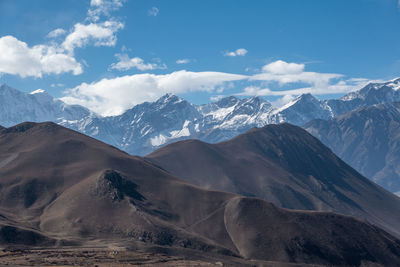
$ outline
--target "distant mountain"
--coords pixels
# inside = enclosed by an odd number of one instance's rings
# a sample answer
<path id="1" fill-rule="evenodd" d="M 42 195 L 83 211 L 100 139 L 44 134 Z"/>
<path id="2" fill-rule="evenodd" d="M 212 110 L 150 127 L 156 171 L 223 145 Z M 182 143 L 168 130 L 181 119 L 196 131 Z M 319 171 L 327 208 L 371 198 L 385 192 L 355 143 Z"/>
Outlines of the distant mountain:
<path id="1" fill-rule="evenodd" d="M 269 123 L 281 123 L 288 122 L 297 125 L 301 125 L 313 119 L 318 118 L 330 118 L 335 116 L 331 109 L 326 101 L 319 100 L 310 94 L 303 94 L 296 98 L 292 101 L 285 105 L 280 108 L 273 110 L 269 116 Z"/>
<path id="2" fill-rule="evenodd" d="M 313 119 L 331 119 L 351 110 L 364 106 L 395 101 L 400 101 L 400 78 L 389 82 L 370 84 L 359 91 L 348 94 L 340 99 L 328 100 L 320 100 L 309 94 L 301 95 L 289 103 L 280 108 L 273 108 L 271 104 L 259 97 L 241 99 L 231 96 L 222 99 L 216 102 L 200 105 L 194 105 L 179 97 L 169 94 L 163 96 L 155 102 L 147 102 L 137 105 L 118 116 L 110 117 L 101 117 L 80 106 L 71 106 L 53 98 L 44 92 L 39 92 L 28 94 L 20 92 L 5 85 L 0 87 L 0 104 L 5 103 L 0 108 L 0 125 L 9 126 L 25 121 L 52 121 L 96 138 L 133 154 L 145 155 L 167 144 L 181 140 L 195 138 L 211 143 L 215 143 L 227 140 L 254 127 L 260 127 L 273 123 L 282 123 L 286 122 L 298 125 L 303 125 Z"/>
<path id="3" fill-rule="evenodd" d="M 319 139 L 330 148 L 345 161 L 364 175 L 370 178 L 374 181 L 392 192 L 396 192 L 400 191 L 400 103 L 386 103 L 367 107 L 363 107 L 340 116 L 332 120 L 314 120 L 305 125 L 304 128 Z"/>
<path id="4" fill-rule="evenodd" d="M 400 240 L 375 226 L 347 216 L 324 212 L 290 211 L 261 200 L 217 191 L 208 191 L 184 182 L 142 158 L 129 155 L 115 148 L 94 139 L 52 123 L 25 123 L 0 130 L 0 246 L 23 246 L 68 248 L 107 247 L 145 250 L 151 252 L 174 253 L 181 258 L 190 259 L 195 251 L 201 251 L 203 260 L 210 255 L 222 263 L 236 262 L 235 266 L 259 263 L 266 266 L 281 266 L 285 263 L 318 264 L 329 266 L 396 266 L 400 260 Z M 347 190 L 372 190 L 375 195 L 369 196 L 371 206 L 380 205 L 383 211 L 391 208 L 393 217 L 379 216 L 381 224 L 392 223 L 391 218 L 400 216 L 398 210 L 400 199 L 389 196 L 382 190 L 360 178 L 358 188 L 351 188 L 354 177 L 336 177 L 328 189 L 343 188 Z M 316 168 L 303 165 L 304 157 L 292 170 L 306 170 Z M 281 160 L 288 160 L 301 154 L 289 153 Z M 319 158 L 318 154 L 306 154 L 310 158 Z M 276 143 L 277 148 L 286 138 Z"/>
<path id="5" fill-rule="evenodd" d="M 279 123 L 288 122 L 300 126 L 314 119 L 331 119 L 345 113 L 356 109 L 360 107 L 383 103 L 400 101 L 400 78 L 383 83 L 370 83 L 358 91 L 352 92 L 338 99 L 323 100 L 319 100 L 310 94 L 301 95 L 281 108 L 274 110 L 270 116 L 269 123 Z"/>
<path id="6" fill-rule="evenodd" d="M 198 106 L 194 105 L 179 97 L 168 94 L 151 103 L 144 103 L 136 106 L 119 116 L 95 119 L 81 127 L 74 125 L 65 125 L 118 147 L 132 154 L 144 155 L 153 151 L 158 148 L 170 143 L 186 139 L 194 138 L 211 143 L 215 143 L 227 140 L 247 131 L 253 127 L 261 127 L 268 124 L 288 122 L 297 125 L 302 125 L 314 119 L 330 119 L 357 108 L 363 106 L 390 101 L 397 99 L 400 101 L 400 95 L 396 88 L 400 85 L 400 79 L 385 83 L 368 85 L 359 91 L 345 96 L 341 99 L 333 100 L 319 100 L 309 94 L 301 95 L 289 103 L 279 109 L 273 108 L 271 104 L 259 97 L 240 99 L 233 96 L 227 97 L 215 102 Z"/>
<path id="7" fill-rule="evenodd" d="M 210 144 L 195 140 L 182 141 L 168 145 L 150 154 L 146 158 L 174 175 L 182 178 L 189 182 L 209 189 L 226 191 L 248 196 L 258 197 L 271 202 L 281 207 L 293 209 L 332 211 L 357 217 L 381 226 L 394 233 L 400 235 L 400 199 L 362 176 L 332 153 L 330 149 L 302 128 L 288 124 L 270 125 L 261 128 L 255 128 L 231 140 L 215 144 Z"/>
<path id="8" fill-rule="evenodd" d="M 51 121 L 63 124 L 67 122 L 73 123 L 93 115 L 89 110 L 81 106 L 75 105 L 68 105 L 60 100 L 54 98 L 42 90 L 37 90 L 31 93 L 27 93 L 21 92 L 4 84 L 0 86 L 0 125 L 7 127 L 26 121 L 32 121 L 36 122 Z"/>

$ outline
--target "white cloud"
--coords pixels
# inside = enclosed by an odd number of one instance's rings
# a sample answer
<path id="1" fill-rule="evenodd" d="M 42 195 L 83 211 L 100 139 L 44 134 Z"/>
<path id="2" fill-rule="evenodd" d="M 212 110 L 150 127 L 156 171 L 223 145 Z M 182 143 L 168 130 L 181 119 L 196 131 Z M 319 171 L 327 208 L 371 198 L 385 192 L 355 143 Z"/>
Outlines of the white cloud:
<path id="1" fill-rule="evenodd" d="M 190 62 L 190 59 L 185 59 L 187 58 L 183 59 L 179 59 L 175 62 L 178 64 L 186 64 Z"/>
<path id="2" fill-rule="evenodd" d="M 67 33 L 66 32 L 65 30 L 61 28 L 58 28 L 48 33 L 47 36 L 49 38 L 55 38 L 63 35 Z"/>
<path id="3" fill-rule="evenodd" d="M 359 82 L 352 79 L 342 80 L 332 84 L 326 84 L 322 86 L 317 86 L 303 87 L 294 89 L 284 90 L 272 90 L 268 88 L 264 88 L 257 86 L 250 86 L 243 89 L 245 90 L 235 95 L 248 96 L 276 96 L 295 95 L 299 95 L 303 94 L 310 93 L 314 95 L 322 95 L 335 94 L 346 93 L 354 91 L 359 89 L 366 85 L 369 82 Z"/>
<path id="4" fill-rule="evenodd" d="M 41 45 L 37 45 L 30 48 L 26 43 L 19 40 L 12 36 L 5 36 L 0 38 L 0 73 L 5 73 L 19 76 L 24 78 L 29 76 L 34 77 L 41 77 L 45 74 L 59 74 L 67 72 L 71 72 L 75 75 L 82 74 L 82 66 L 72 57 L 64 53 L 64 51 L 51 46 Z"/>
<path id="5" fill-rule="evenodd" d="M 65 85 L 61 83 L 57 83 L 57 84 L 54 83 L 49 86 L 53 88 L 58 87 L 64 87 Z"/>
<path id="6" fill-rule="evenodd" d="M 72 89 L 65 91 L 65 96 L 61 99 L 70 104 L 80 104 L 100 114 L 107 116 L 120 114 L 134 105 L 147 101 L 153 101 L 166 93 L 182 93 L 200 91 L 205 91 L 212 92 L 218 87 L 227 82 L 246 79 L 248 76 L 227 73 L 215 72 L 191 72 L 184 70 L 163 75 L 145 74 L 128 75 L 111 79 L 103 79 L 99 81 L 88 84 L 84 83 Z"/>
<path id="7" fill-rule="evenodd" d="M 103 4 L 103 0 L 91 0 L 90 5 L 91 6 L 101 6 Z"/>
<path id="8" fill-rule="evenodd" d="M 315 87 L 315 86 L 320 87 L 328 85 L 332 80 L 338 79 L 343 77 L 343 74 L 327 73 L 308 72 L 304 71 L 305 64 L 289 63 L 279 60 L 266 65 L 262 69 L 262 73 L 256 74 L 251 77 L 251 80 L 255 80 L 269 82 L 278 82 L 281 86 L 286 85 L 292 83 L 303 83 L 308 84 Z"/>
<path id="9" fill-rule="evenodd" d="M 234 51 L 228 51 L 223 55 L 232 57 L 241 56 L 245 56 L 248 52 L 247 50 L 243 48 L 240 48 Z"/>
<path id="10" fill-rule="evenodd" d="M 268 88 L 262 88 L 258 86 L 248 86 L 244 88 L 242 92 L 236 94 L 236 95 L 243 96 L 264 96 L 275 95 L 279 95 L 281 94 L 276 94 L 276 91 L 273 91 Z"/>
<path id="11" fill-rule="evenodd" d="M 290 94 L 286 95 L 285 95 L 280 98 L 279 98 L 276 100 L 271 102 L 272 106 L 276 107 L 277 108 L 281 107 L 287 104 L 293 100 L 294 100 L 295 97 L 292 95 L 288 95 Z"/>
<path id="12" fill-rule="evenodd" d="M 159 12 L 159 9 L 156 7 L 152 7 L 152 8 L 148 10 L 148 16 L 157 16 Z"/>
<path id="13" fill-rule="evenodd" d="M 85 21 L 93 21 L 85 24 L 79 23 L 75 24 L 73 28 L 68 34 L 64 29 L 58 28 L 48 33 L 47 38 L 55 38 L 67 34 L 62 44 L 52 41 L 50 45 L 37 45 L 30 47 L 25 43 L 12 36 L 6 36 L 0 37 L 0 74 L 4 73 L 26 77 L 30 76 L 35 77 L 41 77 L 45 74 L 58 74 L 66 72 L 72 72 L 75 76 L 83 72 L 81 64 L 73 57 L 75 48 L 83 47 L 90 44 L 97 46 L 115 46 L 117 39 L 116 32 L 124 27 L 123 23 L 110 19 L 101 23 L 96 21 L 103 15 L 109 16 L 109 12 L 120 8 L 125 0 L 91 0 L 88 16 Z M 81 62 L 85 64 L 85 62 L 82 58 Z"/>
<path id="14" fill-rule="evenodd" d="M 67 36 L 61 46 L 72 54 L 76 47 L 81 47 L 85 46 L 89 44 L 89 42 L 93 42 L 95 46 L 115 46 L 117 39 L 115 33 L 124 27 L 123 23 L 115 21 L 106 21 L 102 23 L 91 23 L 86 25 L 79 23 L 75 24 L 73 31 L 69 34 Z"/>
<path id="15" fill-rule="evenodd" d="M 283 74 L 281 75 L 288 74 L 298 74 L 303 72 L 305 67 L 305 65 L 304 64 L 290 63 L 280 60 L 275 61 L 262 67 L 263 72 L 277 74 Z"/>
<path id="16" fill-rule="evenodd" d="M 214 96 L 211 96 L 210 99 L 212 102 L 216 102 L 220 100 L 226 96 L 223 95 L 218 95 Z"/>
<path id="17" fill-rule="evenodd" d="M 309 72 L 305 71 L 305 65 L 296 63 L 288 63 L 282 60 L 278 60 L 262 67 L 262 72 L 249 77 L 249 81 L 255 82 L 268 83 L 276 82 L 281 86 L 286 86 L 295 87 L 294 89 L 284 90 L 272 90 L 263 86 L 248 86 L 240 93 L 237 95 L 250 96 L 275 96 L 298 95 L 306 93 L 310 93 L 316 95 L 334 94 L 351 92 L 360 88 L 366 84 L 368 80 L 360 78 L 358 79 L 344 79 L 344 75 L 333 73 L 327 73 Z"/>
<path id="18" fill-rule="evenodd" d="M 125 71 L 130 69 L 135 68 L 142 71 L 148 70 L 161 69 L 166 69 L 166 65 L 164 64 L 158 65 L 160 64 L 152 63 L 144 63 L 144 60 L 138 57 L 131 58 L 126 54 L 116 54 L 116 57 L 120 60 L 116 63 L 111 64 L 110 68 Z"/>
<path id="19" fill-rule="evenodd" d="M 124 1 L 126 0 L 91 0 L 90 5 L 91 6 L 89 10 L 88 11 L 88 18 L 86 19 L 93 21 L 98 21 L 102 15 L 106 16 L 110 16 L 110 12 L 117 10 L 122 7 Z"/>

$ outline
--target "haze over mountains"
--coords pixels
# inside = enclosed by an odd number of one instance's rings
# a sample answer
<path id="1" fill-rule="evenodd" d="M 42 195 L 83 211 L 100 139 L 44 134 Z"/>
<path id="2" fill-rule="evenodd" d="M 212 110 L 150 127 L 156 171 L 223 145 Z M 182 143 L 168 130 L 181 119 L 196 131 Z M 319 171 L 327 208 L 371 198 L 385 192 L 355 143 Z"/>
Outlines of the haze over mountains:
<path id="1" fill-rule="evenodd" d="M 232 96 L 224 98 L 216 102 L 198 106 L 174 95 L 167 94 L 156 101 L 151 103 L 147 102 L 137 105 L 118 116 L 110 117 L 103 117 L 90 113 L 87 109 L 77 106 L 70 106 L 55 99 L 43 92 L 32 94 L 22 93 L 3 84 L 0 88 L 0 101 L 2 108 L 0 115 L 0 125 L 11 126 L 24 121 L 53 121 L 91 136 L 119 148 L 132 154 L 145 155 L 166 144 L 180 140 L 195 138 L 208 142 L 214 143 L 230 139 L 254 127 L 261 127 L 267 124 L 288 122 L 297 125 L 302 125 L 313 119 L 330 119 L 359 107 L 388 102 L 400 101 L 400 78 L 384 83 L 370 84 L 358 91 L 346 95 L 340 99 L 326 100 L 320 100 L 309 94 L 301 95 L 281 108 L 273 108 L 271 104 L 259 97 L 240 99 Z M 44 105 L 47 113 L 42 112 Z"/>
<path id="2" fill-rule="evenodd" d="M 109 244 L 133 247 L 150 250 L 160 246 L 179 249 L 182 254 L 190 257 L 194 250 L 212 253 L 237 264 L 241 258 L 252 260 L 247 264 L 255 264 L 259 261 L 293 262 L 343 266 L 395 266 L 400 260 L 400 240 L 375 226 L 347 216 L 323 212 L 293 211 L 279 208 L 267 202 L 234 194 L 201 189 L 175 177 L 141 157 L 131 156 L 115 148 L 89 137 L 52 123 L 23 123 L 0 131 L 0 222 L 1 226 L 0 241 L 2 245 L 18 244 L 33 245 L 83 246 L 87 243 L 101 245 Z M 280 147 L 286 140 L 291 143 L 289 134 L 302 133 L 309 136 L 307 140 L 317 140 L 298 127 L 282 125 L 253 131 L 234 140 L 245 146 L 252 145 L 251 135 L 265 130 L 273 132 L 259 137 L 258 142 L 275 143 L 274 150 L 266 150 L 270 156 L 279 151 L 275 158 L 271 157 L 271 170 L 285 167 L 293 159 L 292 152 Z M 381 202 L 367 204 L 363 202 L 351 203 L 366 208 L 379 204 L 388 209 L 393 204 L 400 208 L 399 199 L 369 182 L 350 169 L 345 169 L 345 173 L 338 176 L 331 187 L 333 194 L 346 191 L 359 193 L 368 192 L 375 195 Z M 310 155 L 288 170 L 306 174 L 323 171 L 314 166 L 302 164 L 321 156 L 317 154 L 310 154 L 320 143 L 316 141 L 308 146 L 304 143 L 293 149 L 300 154 Z M 279 128 L 289 130 L 288 136 L 279 138 L 272 133 Z M 397 227 L 391 217 L 382 218 L 381 225 Z M 327 162 L 328 167 L 343 163 L 333 158 L 333 162 Z M 329 168 L 326 173 L 338 174 L 336 168 Z M 375 209 L 367 209 L 373 215 L 380 216 Z M 322 162 L 329 150 L 322 151 Z M 338 205 L 347 200 L 342 197 L 338 201 Z M 251 153 L 247 153 L 249 160 L 253 159 Z M 299 183 L 298 187 L 304 187 L 305 183 Z M 400 213 L 393 209 L 394 216 Z M 329 178 L 322 175 L 320 179 Z M 26 238 L 9 238 L 13 236 Z M 353 187 L 355 181 L 358 188 Z"/>
<path id="3" fill-rule="evenodd" d="M 359 108 L 336 118 L 332 120 L 314 120 L 306 124 L 304 128 L 319 139 L 330 148 L 345 161 L 372 180 L 393 192 L 400 192 L 400 102 L 395 103 L 387 103 Z"/>

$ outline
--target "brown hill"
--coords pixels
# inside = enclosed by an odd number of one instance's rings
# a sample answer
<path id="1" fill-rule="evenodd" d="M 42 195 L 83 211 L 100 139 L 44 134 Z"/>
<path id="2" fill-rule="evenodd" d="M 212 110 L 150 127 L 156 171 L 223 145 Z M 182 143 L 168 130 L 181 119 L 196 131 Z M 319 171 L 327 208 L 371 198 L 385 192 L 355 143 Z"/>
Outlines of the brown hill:
<path id="1" fill-rule="evenodd" d="M 255 128 L 229 141 L 216 144 L 209 144 L 194 140 L 183 141 L 168 145 L 147 156 L 147 159 L 160 166 L 171 173 L 192 183 L 210 189 L 227 191 L 248 196 L 255 196 L 271 202 L 281 207 L 293 209 L 331 211 L 353 216 L 366 220 L 380 226 L 400 236 L 400 199 L 367 179 L 343 162 L 318 140 L 301 128 L 287 124 L 269 125 L 260 129 Z"/>
<path id="2" fill-rule="evenodd" d="M 0 245 L 23 244 L 41 246 L 72 244 L 86 246 L 90 243 L 103 246 L 109 244 L 130 247 L 152 248 L 155 244 L 159 247 L 182 248 L 179 252 L 189 258 L 193 249 L 213 254 L 234 255 L 256 260 L 362 266 L 372 263 L 393 266 L 400 261 L 400 241 L 379 228 L 352 218 L 331 213 L 310 212 L 285 210 L 258 199 L 243 197 L 228 193 L 204 190 L 174 177 L 140 157 L 131 156 L 99 141 L 51 123 L 25 123 L 0 131 L 0 219 L 2 223 L 0 230 Z"/>

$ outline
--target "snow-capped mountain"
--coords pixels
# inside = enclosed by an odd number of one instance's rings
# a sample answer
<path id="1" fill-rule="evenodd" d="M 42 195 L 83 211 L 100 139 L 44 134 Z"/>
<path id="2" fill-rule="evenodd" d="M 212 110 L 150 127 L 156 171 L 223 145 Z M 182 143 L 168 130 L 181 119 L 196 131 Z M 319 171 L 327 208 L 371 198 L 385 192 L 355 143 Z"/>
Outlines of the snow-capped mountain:
<path id="1" fill-rule="evenodd" d="M 261 127 L 269 123 L 269 119 L 268 117 L 273 108 L 271 104 L 259 97 L 254 97 L 245 99 L 241 99 L 231 96 L 222 99 L 216 102 L 203 105 L 196 107 L 202 116 L 200 123 L 199 131 L 196 135 L 197 138 L 213 143 L 230 139 L 244 132 L 253 127 Z"/>
<path id="2" fill-rule="evenodd" d="M 67 125 L 70 127 L 122 149 L 130 153 L 144 155 L 151 152 L 159 147 L 182 139 L 197 138 L 210 142 L 216 142 L 229 139 L 255 126 L 260 127 L 268 123 L 268 115 L 272 108 L 270 103 L 260 98 L 239 99 L 235 97 L 228 97 L 216 102 L 198 106 L 194 105 L 183 99 L 174 95 L 166 94 L 156 101 L 151 103 L 147 102 L 137 105 L 118 116 L 93 119 L 83 127 L 79 125 Z"/>
<path id="3" fill-rule="evenodd" d="M 68 122 L 75 123 L 80 120 L 93 116 L 93 113 L 81 106 L 75 105 L 68 105 L 61 101 L 52 97 L 43 90 L 40 89 L 30 93 L 21 92 L 4 84 L 0 86 L 0 124 L 5 127 L 9 127 L 21 122 L 28 121 L 36 122 L 51 121 L 62 124 Z"/>
<path id="4" fill-rule="evenodd" d="M 287 122 L 301 126 L 313 119 L 331 119 L 345 113 L 356 109 L 360 107 L 390 102 L 400 101 L 400 78 L 384 83 L 371 83 L 367 85 L 360 90 L 347 94 L 339 99 L 319 100 L 310 94 L 304 94 L 297 97 L 297 98 L 280 108 L 273 110 L 269 116 L 268 123 L 280 123 Z"/>
<path id="5" fill-rule="evenodd" d="M 269 123 L 277 123 L 289 122 L 298 125 L 302 125 L 307 122 L 313 119 L 317 118 L 321 118 L 327 119 L 333 117 L 334 115 L 326 101 L 319 100 L 310 94 L 304 94 L 299 96 L 292 101 L 285 105 L 280 108 L 276 109 L 272 111 L 269 117 Z"/>
<path id="6" fill-rule="evenodd" d="M 189 138 L 199 131 L 199 122 L 202 117 L 194 105 L 183 99 L 171 94 L 167 94 L 156 101 L 151 103 L 147 102 L 137 105 L 119 116 L 111 117 L 105 120 L 110 126 L 116 126 L 116 132 L 113 134 L 119 139 L 116 145 L 126 151 L 138 154 L 145 154 L 160 146 L 173 141 Z"/>
<path id="7" fill-rule="evenodd" d="M 255 97 L 242 99 L 232 96 L 227 97 L 215 102 L 202 105 L 195 105 L 177 96 L 168 94 L 153 102 L 146 102 L 135 106 L 118 116 L 108 117 L 101 117 L 80 106 L 72 106 L 52 97 L 43 91 L 36 91 L 29 94 L 21 92 L 6 85 L 0 86 L 0 125 L 7 127 L 25 121 L 53 121 L 91 136 L 133 154 L 145 155 L 162 146 L 182 139 L 197 138 L 203 141 L 213 143 L 227 140 L 254 127 L 261 127 L 267 124 L 288 122 L 300 126 L 314 119 L 330 119 L 359 107 L 388 102 L 400 101 L 400 78 L 384 83 L 376 83 L 370 84 L 358 91 L 350 93 L 339 99 L 320 100 L 309 94 L 303 94 L 284 106 L 276 109 L 267 101 L 259 97 Z"/>

